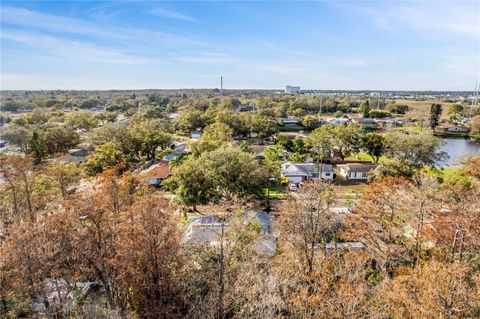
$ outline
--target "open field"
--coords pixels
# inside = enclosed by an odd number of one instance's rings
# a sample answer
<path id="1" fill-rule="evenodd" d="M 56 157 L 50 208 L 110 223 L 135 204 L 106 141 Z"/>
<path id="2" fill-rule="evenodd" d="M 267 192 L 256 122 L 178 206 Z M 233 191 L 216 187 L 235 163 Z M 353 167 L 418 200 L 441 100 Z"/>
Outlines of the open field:
<path id="1" fill-rule="evenodd" d="M 408 100 L 398 99 L 394 101 L 398 104 L 403 104 L 409 106 L 409 111 L 407 112 L 407 116 L 414 118 L 425 117 L 423 118 L 429 117 L 430 107 L 433 103 L 438 103 L 443 105 L 443 110 L 442 117 L 447 115 L 448 107 L 451 103 L 446 103 L 441 100 L 435 99 L 437 100 L 428 100 L 422 101 Z"/>

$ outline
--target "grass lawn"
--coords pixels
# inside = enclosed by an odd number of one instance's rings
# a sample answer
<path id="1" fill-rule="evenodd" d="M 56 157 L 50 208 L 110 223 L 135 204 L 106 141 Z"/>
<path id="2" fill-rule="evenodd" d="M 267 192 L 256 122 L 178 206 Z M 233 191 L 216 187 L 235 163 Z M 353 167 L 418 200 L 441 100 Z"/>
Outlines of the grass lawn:
<path id="1" fill-rule="evenodd" d="M 362 194 L 366 192 L 368 188 L 368 184 L 360 183 L 359 184 L 349 185 L 335 185 L 333 186 L 335 193 L 337 199 L 341 201 L 344 205 L 349 206 L 353 206 L 357 203 L 360 198 Z"/>
<path id="2" fill-rule="evenodd" d="M 354 156 L 350 156 L 345 158 L 345 160 L 361 160 L 368 161 L 373 163 L 374 161 L 372 157 L 366 153 L 362 152 L 361 152 Z M 379 163 L 384 163 L 389 161 L 391 159 L 387 158 L 389 157 L 381 156 L 379 160 Z"/>
<path id="3" fill-rule="evenodd" d="M 463 176 L 463 168 L 461 167 L 455 167 L 437 168 L 433 168 L 426 166 L 425 166 L 423 170 L 428 174 L 431 176 L 442 179 L 443 181 L 454 180 L 458 178 L 459 176 Z"/>
<path id="4" fill-rule="evenodd" d="M 302 131 L 306 130 L 306 128 L 302 126 L 298 125 L 282 125 L 278 127 L 278 128 L 280 132 L 287 132 L 298 131 Z"/>
<path id="5" fill-rule="evenodd" d="M 274 199 L 281 200 L 286 199 L 288 195 L 286 191 L 286 187 L 284 186 L 279 185 L 278 187 L 276 186 L 271 186 L 263 189 L 265 196 L 267 195 L 267 191 L 268 191 L 268 195 L 270 199 Z"/>
<path id="6" fill-rule="evenodd" d="M 392 129 L 396 131 L 403 132 L 414 133 L 419 134 L 426 131 L 431 131 L 430 128 L 426 127 L 423 127 L 423 128 L 419 125 L 408 125 L 410 126 L 399 127 L 395 127 Z"/>

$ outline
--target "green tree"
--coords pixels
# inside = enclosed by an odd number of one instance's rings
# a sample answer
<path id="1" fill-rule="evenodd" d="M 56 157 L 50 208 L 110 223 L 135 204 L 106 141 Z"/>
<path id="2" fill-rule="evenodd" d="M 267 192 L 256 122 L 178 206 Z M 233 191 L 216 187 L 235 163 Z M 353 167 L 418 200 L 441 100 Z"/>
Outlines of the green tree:
<path id="1" fill-rule="evenodd" d="M 283 157 L 280 146 L 274 146 L 265 148 L 263 153 L 265 158 L 263 162 L 264 165 L 267 169 L 270 174 L 277 179 L 279 179 L 281 175 L 281 161 Z"/>
<path id="2" fill-rule="evenodd" d="M 308 129 L 312 129 L 316 127 L 318 123 L 318 121 L 316 117 L 310 115 L 306 115 L 308 116 L 303 117 L 301 124 L 306 128 Z"/>
<path id="3" fill-rule="evenodd" d="M 5 129 L 1 134 L 1 138 L 5 140 L 11 144 L 17 146 L 23 153 L 27 152 L 28 145 L 32 134 L 30 130 L 25 127 L 17 125 L 11 125 Z"/>
<path id="4" fill-rule="evenodd" d="M 48 177 L 51 182 L 60 192 L 62 198 L 66 198 L 68 194 L 69 188 L 71 186 L 75 183 L 79 181 L 81 174 L 81 169 L 74 163 L 63 163 L 56 161 L 50 161 L 46 167 L 44 172 Z"/>
<path id="5" fill-rule="evenodd" d="M 131 129 L 134 141 L 136 145 L 136 149 L 140 151 L 141 154 L 146 156 L 147 160 L 154 159 L 155 157 L 157 148 L 161 148 L 163 150 L 167 149 L 172 143 L 172 135 L 162 130 L 163 128 L 163 121 L 156 119 L 150 119 L 135 123 Z"/>
<path id="6" fill-rule="evenodd" d="M 361 125 L 355 123 L 351 123 L 347 125 L 338 125 L 334 127 L 333 132 L 333 140 L 336 147 L 338 148 L 339 154 L 343 161 L 346 156 L 352 153 L 358 153 L 359 149 L 360 140 L 360 136 L 362 131 Z"/>
<path id="7" fill-rule="evenodd" d="M 333 134 L 331 128 L 327 126 L 323 126 L 316 129 L 309 134 L 306 138 L 306 145 L 310 148 L 311 152 L 315 155 L 319 172 L 321 177 L 322 172 L 322 168 L 324 159 L 332 153 L 334 146 Z"/>
<path id="8" fill-rule="evenodd" d="M 307 154 L 295 153 L 293 153 L 288 156 L 289 161 L 290 161 L 294 163 L 305 163 L 305 162 L 307 158 Z"/>
<path id="9" fill-rule="evenodd" d="M 110 122 L 115 122 L 117 118 L 117 113 L 113 112 L 100 112 L 96 114 L 95 113 L 95 118 L 103 125 Z"/>
<path id="10" fill-rule="evenodd" d="M 438 126 L 442 112 L 442 106 L 443 105 L 434 103 L 431 105 L 430 112 L 430 126 L 432 130 L 435 129 L 436 126 Z"/>
<path id="11" fill-rule="evenodd" d="M 426 165 L 434 167 L 441 161 L 448 157 L 446 153 L 441 150 L 442 140 L 429 134 L 415 134 L 391 133 L 386 136 L 385 141 L 385 155 L 394 159 L 396 161 L 390 164 L 398 174 L 407 177 L 411 177 L 415 170 L 419 169 Z"/>
<path id="12" fill-rule="evenodd" d="M 245 136 L 248 135 L 248 130 L 245 126 L 244 123 L 237 114 L 237 113 L 232 112 L 231 110 L 221 109 L 222 110 L 218 110 L 215 114 L 214 120 L 218 123 L 222 123 L 228 125 L 233 131 L 233 135 L 237 137 Z"/>
<path id="13" fill-rule="evenodd" d="M 47 153 L 45 143 L 38 131 L 35 130 L 32 135 L 31 139 L 29 141 L 29 150 L 32 154 L 33 152 L 34 159 L 34 163 L 37 164 L 41 163 L 44 158 L 45 158 Z"/>
<path id="14" fill-rule="evenodd" d="M 244 140 L 244 141 L 241 142 L 239 146 L 239 149 L 243 151 L 243 152 L 252 153 L 253 153 L 253 151 L 251 147 L 250 146 L 249 142 Z"/>
<path id="15" fill-rule="evenodd" d="M 95 129 L 90 132 L 88 136 L 88 141 L 96 145 L 100 145 L 104 144 L 108 142 L 113 142 L 119 145 L 123 153 L 128 154 L 140 150 L 135 150 L 134 143 L 134 135 L 135 131 L 130 129 L 125 126 L 111 123 Z"/>
<path id="16" fill-rule="evenodd" d="M 382 135 L 374 133 L 369 133 L 361 137 L 361 148 L 363 149 L 371 156 L 375 163 L 378 163 L 380 156 L 383 154 L 384 150 L 384 138 Z"/>
<path id="17" fill-rule="evenodd" d="M 360 109 L 364 118 L 368 118 L 371 108 L 368 100 L 367 100 L 360 105 Z"/>
<path id="18" fill-rule="evenodd" d="M 205 165 L 206 176 L 212 181 L 217 198 L 228 200 L 245 199 L 255 196 L 259 197 L 263 196 L 263 189 L 268 182 L 267 173 L 259 163 L 254 154 L 246 153 L 237 148 L 229 147 L 222 147 L 211 152 L 203 153 L 199 161 Z"/>
<path id="19" fill-rule="evenodd" d="M 262 139 L 270 136 L 277 132 L 278 130 L 275 124 L 266 116 L 251 112 L 241 113 L 241 118 L 244 124 L 248 131 L 249 136 L 252 133 L 257 133 L 258 137 Z"/>
<path id="20" fill-rule="evenodd" d="M 196 211 L 199 204 L 206 204 L 213 196 L 213 180 L 207 177 L 207 176 L 204 164 L 194 157 L 190 157 L 180 165 L 174 168 L 172 176 L 163 183 L 163 185 L 175 191 L 176 199 L 179 203 L 188 206 L 192 206 L 194 211 Z"/>
<path id="21" fill-rule="evenodd" d="M 304 154 L 306 151 L 305 143 L 303 137 L 297 135 L 293 141 L 293 151 L 300 154 Z"/>
<path id="22" fill-rule="evenodd" d="M 113 167 L 119 164 L 127 164 L 127 159 L 126 155 L 122 152 L 118 144 L 112 142 L 108 142 L 97 147 L 94 153 L 88 156 L 84 164 L 86 174 L 90 176 L 94 176 L 97 174 L 103 172 L 107 168 Z"/>
<path id="23" fill-rule="evenodd" d="M 239 107 L 241 103 L 240 99 L 228 97 L 223 99 L 223 104 L 226 108 L 235 109 Z"/>
<path id="24" fill-rule="evenodd" d="M 98 126 L 98 119 L 94 116 L 92 112 L 80 111 L 76 111 L 74 112 L 69 112 L 66 117 L 66 124 L 70 127 L 74 129 L 84 129 L 88 131 Z"/>
<path id="25" fill-rule="evenodd" d="M 205 127 L 206 124 L 201 111 L 190 108 L 180 110 L 180 114 L 175 118 L 174 123 L 175 128 L 186 133 L 193 131 L 196 129 Z"/>
<path id="26" fill-rule="evenodd" d="M 224 146 L 233 141 L 233 131 L 228 125 L 221 123 L 214 123 L 207 126 L 204 131 L 202 136 L 199 141 L 191 143 L 191 148 L 194 155 L 198 157 L 201 153 L 212 151 L 220 147 Z"/>
<path id="27" fill-rule="evenodd" d="M 459 114 L 460 115 L 461 115 L 464 109 L 462 105 L 463 104 L 457 103 L 450 105 L 449 109 L 449 113 L 455 120 Z"/>
<path id="28" fill-rule="evenodd" d="M 49 154 L 62 153 L 75 146 L 80 142 L 80 138 L 78 134 L 69 128 L 56 126 L 49 128 L 45 129 L 42 133 L 43 137 L 42 139 L 45 144 L 46 152 Z"/>
<path id="29" fill-rule="evenodd" d="M 276 142 L 275 144 L 279 146 L 288 151 L 292 151 L 294 145 L 292 141 L 289 137 L 289 136 L 282 135 L 278 135 L 276 138 Z"/>

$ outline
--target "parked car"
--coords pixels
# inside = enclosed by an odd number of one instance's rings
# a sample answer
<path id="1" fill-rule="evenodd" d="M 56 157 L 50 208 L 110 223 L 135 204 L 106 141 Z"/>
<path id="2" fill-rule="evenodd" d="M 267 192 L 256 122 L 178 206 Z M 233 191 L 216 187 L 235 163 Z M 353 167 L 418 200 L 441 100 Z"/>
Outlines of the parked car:
<path id="1" fill-rule="evenodd" d="M 295 183 L 290 183 L 289 186 L 289 190 L 292 191 L 297 191 L 298 187 Z"/>

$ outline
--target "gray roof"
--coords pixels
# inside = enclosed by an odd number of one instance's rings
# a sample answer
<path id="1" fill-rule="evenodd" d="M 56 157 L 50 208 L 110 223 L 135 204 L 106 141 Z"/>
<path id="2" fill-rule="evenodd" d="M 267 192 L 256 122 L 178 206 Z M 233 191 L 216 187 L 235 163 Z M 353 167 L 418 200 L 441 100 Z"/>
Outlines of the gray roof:
<path id="1" fill-rule="evenodd" d="M 357 163 L 351 163 L 349 164 L 343 164 L 337 165 L 338 168 L 342 168 L 346 170 L 348 172 L 368 172 L 378 167 L 378 164 L 371 163 L 367 164 Z"/>
<path id="2" fill-rule="evenodd" d="M 223 226 L 225 232 L 227 231 L 229 226 L 228 222 L 221 223 L 219 216 L 214 215 L 208 216 L 199 216 L 191 217 L 186 230 L 183 236 L 183 242 L 189 245 L 198 246 L 203 246 L 214 245 L 219 240 L 221 231 Z M 273 216 L 266 213 L 254 211 L 244 211 L 245 225 L 249 220 L 251 218 L 255 218 L 259 223 L 263 234 L 267 235 L 271 233 L 271 225 L 273 220 Z M 268 243 L 267 246 L 271 247 L 273 243 Z M 266 238 L 261 239 L 265 240 Z"/>
<path id="3" fill-rule="evenodd" d="M 319 172 L 319 166 L 315 163 L 296 163 L 286 162 L 282 164 L 281 174 L 284 176 L 309 176 L 311 177 L 318 176 Z M 322 164 L 322 172 L 327 173 L 334 173 L 333 165 L 329 164 Z"/>
<path id="4" fill-rule="evenodd" d="M 353 121 L 360 124 L 370 125 L 374 125 L 375 124 L 375 120 L 374 119 L 366 118 L 354 118 Z"/>
<path id="5" fill-rule="evenodd" d="M 186 230 L 183 236 L 183 242 L 190 245 L 199 246 L 205 246 L 214 244 L 214 242 L 218 240 L 220 236 L 221 228 L 227 229 L 228 225 L 226 222 L 223 226 L 222 224 L 217 216 L 196 216 L 191 218 L 188 225 Z"/>

